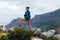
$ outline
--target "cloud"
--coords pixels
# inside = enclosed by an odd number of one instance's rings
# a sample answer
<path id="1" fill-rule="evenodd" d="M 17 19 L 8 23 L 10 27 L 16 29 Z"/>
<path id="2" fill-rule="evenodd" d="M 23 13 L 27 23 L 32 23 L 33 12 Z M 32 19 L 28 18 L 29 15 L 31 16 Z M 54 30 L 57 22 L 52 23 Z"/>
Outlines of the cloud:
<path id="1" fill-rule="evenodd" d="M 32 19 L 35 15 L 43 14 L 48 12 L 53 11 L 60 8 L 60 0 L 0 0 L 0 17 L 1 15 L 0 20 L 0 24 L 2 24 L 6 25 L 7 24 L 12 20 L 18 17 L 22 17 L 23 18 L 24 17 L 25 7 L 28 6 L 30 7 L 31 15 Z"/>
<path id="2" fill-rule="evenodd" d="M 19 12 L 19 9 L 22 9 L 20 7 L 15 5 L 16 4 L 10 4 L 10 2 L 5 1 L 1 1 L 0 4 L 0 17 L 1 15 L 0 20 L 0 24 L 3 24 L 1 23 L 5 24 L 10 22 L 11 20 L 20 16 L 20 14 L 21 13 L 22 16 L 23 14 L 22 15 L 22 10 L 20 10 L 21 11 L 20 13 Z"/>

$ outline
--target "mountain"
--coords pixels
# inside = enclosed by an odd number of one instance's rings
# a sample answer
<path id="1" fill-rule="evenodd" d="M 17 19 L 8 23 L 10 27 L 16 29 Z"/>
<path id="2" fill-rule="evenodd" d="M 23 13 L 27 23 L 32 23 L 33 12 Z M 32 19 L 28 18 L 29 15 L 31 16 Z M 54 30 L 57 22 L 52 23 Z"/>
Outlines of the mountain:
<path id="1" fill-rule="evenodd" d="M 34 18 L 31 19 L 31 24 L 33 27 L 38 27 L 41 28 L 43 31 L 50 30 L 50 29 L 54 29 L 60 32 L 60 31 L 59 31 L 60 30 L 60 9 L 54 11 L 40 15 L 37 15 Z M 14 19 L 9 24 L 6 25 L 7 28 L 15 27 L 15 26 L 18 26 L 19 28 L 20 22 L 19 22 L 20 21 L 20 18 Z M 27 22 L 25 22 L 25 21 L 23 22 L 23 27 L 26 27 L 27 26 Z M 58 29 L 59 29 L 59 30 Z"/>

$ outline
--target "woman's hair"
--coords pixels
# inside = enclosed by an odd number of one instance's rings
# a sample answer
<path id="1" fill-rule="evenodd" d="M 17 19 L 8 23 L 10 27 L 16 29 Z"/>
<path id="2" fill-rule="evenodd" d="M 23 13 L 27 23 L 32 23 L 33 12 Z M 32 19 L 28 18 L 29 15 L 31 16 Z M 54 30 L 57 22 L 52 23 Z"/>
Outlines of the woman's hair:
<path id="1" fill-rule="evenodd" d="M 29 10 L 29 7 L 25 7 L 28 8 Z"/>

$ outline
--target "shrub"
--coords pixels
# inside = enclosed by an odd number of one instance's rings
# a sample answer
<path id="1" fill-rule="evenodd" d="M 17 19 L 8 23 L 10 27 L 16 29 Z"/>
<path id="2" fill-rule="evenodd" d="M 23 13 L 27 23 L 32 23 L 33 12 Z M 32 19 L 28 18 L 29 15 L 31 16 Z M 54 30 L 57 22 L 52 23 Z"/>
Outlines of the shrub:
<path id="1" fill-rule="evenodd" d="M 7 35 L 1 35 L 0 40 L 8 40 L 8 39 Z"/>
<path id="2" fill-rule="evenodd" d="M 14 32 L 13 30 L 9 35 L 8 33 L 9 40 L 30 40 L 31 38 L 32 35 L 33 37 L 33 32 L 32 31 L 28 31 L 24 28 L 14 28 Z"/>

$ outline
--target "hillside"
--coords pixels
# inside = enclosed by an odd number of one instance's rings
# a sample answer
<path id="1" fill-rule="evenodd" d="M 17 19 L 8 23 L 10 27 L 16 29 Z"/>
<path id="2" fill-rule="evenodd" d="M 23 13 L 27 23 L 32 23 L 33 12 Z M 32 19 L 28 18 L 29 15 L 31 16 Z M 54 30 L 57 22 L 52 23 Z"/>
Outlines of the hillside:
<path id="1" fill-rule="evenodd" d="M 57 29 L 58 29 L 58 27 L 60 31 L 60 12 L 60 9 L 59 9 L 48 13 L 46 13 L 41 15 L 37 15 L 33 18 L 31 20 L 31 25 L 34 27 L 39 27 L 44 31 L 52 29 L 55 29 L 57 30 L 58 33 L 59 31 Z M 10 23 L 5 26 L 8 28 L 9 28 L 17 26 L 19 27 L 20 22 L 19 24 L 19 18 L 15 18 L 17 19 L 13 19 Z M 27 25 L 25 21 L 23 23 L 23 27 L 26 27 Z"/>

